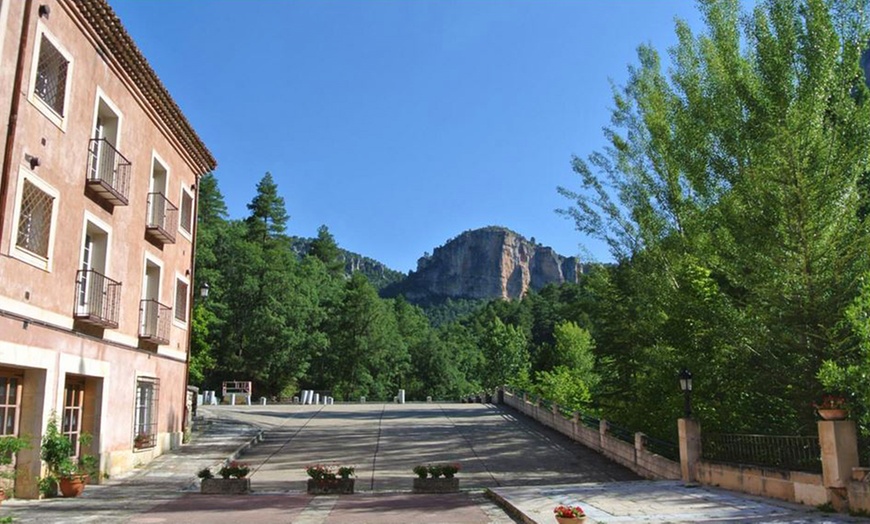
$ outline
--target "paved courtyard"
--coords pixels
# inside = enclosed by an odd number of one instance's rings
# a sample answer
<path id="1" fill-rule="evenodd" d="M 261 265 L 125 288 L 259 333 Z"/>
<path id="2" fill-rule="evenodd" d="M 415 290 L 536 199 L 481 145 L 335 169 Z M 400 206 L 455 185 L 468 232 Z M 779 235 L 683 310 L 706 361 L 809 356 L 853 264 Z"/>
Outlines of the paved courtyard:
<path id="1" fill-rule="evenodd" d="M 134 524 L 235 522 L 313 524 L 430 522 L 436 524 L 474 524 L 553 523 L 552 508 L 559 503 L 578 504 L 587 509 L 590 523 L 739 522 L 808 523 L 869 522 L 865 519 L 821 513 L 811 508 L 746 496 L 723 490 L 684 486 L 680 483 L 643 481 L 627 470 L 507 408 L 478 404 L 443 404 L 433 403 L 312 406 L 218 406 L 201 408 L 204 419 L 191 444 L 121 478 L 87 488 L 82 498 L 33 501 L 9 500 L 0 507 L 0 516 L 12 515 L 16 524 L 43 523 L 129 523 Z M 253 467 L 251 496 L 200 496 L 195 474 L 200 468 L 217 464 L 245 444 L 256 440 L 260 429 L 265 437 L 241 457 Z M 320 462 L 354 465 L 357 469 L 356 495 L 311 497 L 305 493 L 305 466 Z M 441 495 L 415 495 L 410 493 L 413 465 L 441 461 L 460 462 L 461 493 Z"/>

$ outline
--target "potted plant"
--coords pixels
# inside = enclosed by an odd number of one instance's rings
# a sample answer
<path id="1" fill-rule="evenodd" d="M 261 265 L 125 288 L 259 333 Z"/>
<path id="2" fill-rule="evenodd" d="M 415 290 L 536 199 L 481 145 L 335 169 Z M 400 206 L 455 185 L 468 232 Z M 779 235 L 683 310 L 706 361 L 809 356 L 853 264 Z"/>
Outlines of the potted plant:
<path id="1" fill-rule="evenodd" d="M 821 403 L 814 405 L 820 417 L 824 420 L 844 420 L 848 413 L 848 408 L 847 403 L 844 397 L 836 395 L 824 395 Z"/>
<path id="2" fill-rule="evenodd" d="M 29 439 L 23 437 L 5 436 L 0 438 L 0 471 L 0 478 L 9 479 L 14 479 L 15 475 L 15 471 L 11 466 L 18 451 L 29 448 L 30 444 Z M 0 486 L 0 502 L 6 499 L 6 491 L 5 486 Z"/>
<path id="3" fill-rule="evenodd" d="M 583 510 L 580 506 L 557 505 L 553 510 L 556 519 L 559 524 L 577 524 L 586 520 L 586 516 Z"/>
<path id="4" fill-rule="evenodd" d="M 98 466 L 96 457 L 82 453 L 74 461 L 73 452 L 73 445 L 69 438 L 61 433 L 58 427 L 56 413 L 51 413 L 46 431 L 41 440 L 41 458 L 46 464 L 49 475 L 40 481 L 40 491 L 44 494 L 51 495 L 59 487 L 63 497 L 75 497 L 81 494 L 90 476 L 97 474 Z M 80 449 L 84 449 L 90 445 L 92 439 L 89 434 L 83 433 L 79 436 Z M 53 490 L 51 484 L 55 485 Z"/>
<path id="5" fill-rule="evenodd" d="M 137 449 L 145 449 L 143 448 L 153 447 L 152 442 L 150 435 L 143 433 L 138 433 L 134 439 L 134 448 Z"/>
<path id="6" fill-rule="evenodd" d="M 219 478 L 215 478 L 210 469 L 205 467 L 196 474 L 201 480 L 201 493 L 206 494 L 245 494 L 250 493 L 250 480 L 247 476 L 250 472 L 250 468 L 247 464 L 236 461 L 230 461 L 222 466 L 218 472 Z"/>
<path id="7" fill-rule="evenodd" d="M 411 469 L 417 476 L 413 481 L 413 489 L 414 493 L 447 493 L 459 491 L 459 479 L 454 476 L 461 468 L 458 463 L 437 463 L 439 464 L 418 465 Z"/>
<path id="8" fill-rule="evenodd" d="M 307 483 L 307 493 L 316 495 L 325 494 L 354 494 L 354 489 L 355 479 L 350 477 L 354 475 L 355 468 L 348 466 L 337 467 L 320 464 L 317 464 L 306 467 L 306 472 L 310 478 Z"/>

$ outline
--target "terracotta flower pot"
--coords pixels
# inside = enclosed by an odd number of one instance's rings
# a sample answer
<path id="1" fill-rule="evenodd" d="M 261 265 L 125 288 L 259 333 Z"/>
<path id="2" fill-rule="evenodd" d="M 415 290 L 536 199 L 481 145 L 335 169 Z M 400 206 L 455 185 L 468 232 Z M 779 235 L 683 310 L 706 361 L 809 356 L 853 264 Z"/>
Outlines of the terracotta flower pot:
<path id="1" fill-rule="evenodd" d="M 78 497 L 84 490 L 87 479 L 87 475 L 74 475 L 67 477 L 62 477 L 59 482 L 60 491 L 63 497 Z"/>
<path id="2" fill-rule="evenodd" d="M 847 409 L 824 408 L 826 409 L 817 409 L 819 416 L 824 420 L 845 420 L 847 416 Z"/>
<path id="3" fill-rule="evenodd" d="M 585 515 L 581 517 L 564 517 L 556 516 L 555 518 L 559 524 L 580 524 L 586 522 L 586 517 Z"/>

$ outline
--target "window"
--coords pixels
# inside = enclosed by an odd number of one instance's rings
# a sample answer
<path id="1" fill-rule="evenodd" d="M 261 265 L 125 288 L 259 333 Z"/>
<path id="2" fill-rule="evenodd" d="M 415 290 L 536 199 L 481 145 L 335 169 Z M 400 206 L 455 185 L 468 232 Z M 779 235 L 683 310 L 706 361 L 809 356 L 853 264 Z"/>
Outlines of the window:
<path id="1" fill-rule="evenodd" d="M 61 427 L 62 434 L 68 438 L 72 444 L 72 449 L 71 456 L 78 456 L 80 451 L 80 441 L 82 418 L 82 411 L 84 403 L 84 384 L 82 380 L 69 380 L 65 383 L 63 416 Z"/>
<path id="2" fill-rule="evenodd" d="M 14 233 L 11 237 L 11 255 L 39 268 L 49 270 L 52 254 L 58 197 L 57 191 L 40 180 L 26 169 L 22 168 L 19 175 L 16 197 L 16 203 L 12 226 Z"/>
<path id="3" fill-rule="evenodd" d="M 73 65 L 69 53 L 47 32 L 43 26 L 39 25 L 35 42 L 37 47 L 35 51 L 31 74 L 31 83 L 29 99 L 43 114 L 59 127 L 64 128 L 70 97 L 70 89 Z"/>
<path id="4" fill-rule="evenodd" d="M 49 246 L 54 198 L 41 190 L 29 180 L 25 178 L 22 193 L 22 197 L 19 218 L 16 244 L 19 248 L 24 249 L 43 258 L 48 258 Z"/>
<path id="5" fill-rule="evenodd" d="M 174 308 L 176 321 L 177 320 L 181 322 L 186 322 L 187 318 L 188 287 L 188 283 L 179 278 L 176 281 L 175 300 L 175 304 Z"/>
<path id="6" fill-rule="evenodd" d="M 193 225 L 192 221 L 193 217 L 193 197 L 187 190 L 183 189 L 182 190 L 180 213 L 180 227 L 182 231 L 191 234 Z"/>
<path id="7" fill-rule="evenodd" d="M 20 411 L 21 393 L 21 382 L 18 376 L 0 375 L 0 435 L 7 436 L 18 436 L 18 416 Z"/>
<path id="8" fill-rule="evenodd" d="M 159 389 L 159 380 L 155 378 L 149 378 L 141 377 L 137 379 L 136 388 L 136 397 L 134 431 L 133 432 L 135 449 L 145 448 L 154 446 L 157 432 L 157 405 Z"/>

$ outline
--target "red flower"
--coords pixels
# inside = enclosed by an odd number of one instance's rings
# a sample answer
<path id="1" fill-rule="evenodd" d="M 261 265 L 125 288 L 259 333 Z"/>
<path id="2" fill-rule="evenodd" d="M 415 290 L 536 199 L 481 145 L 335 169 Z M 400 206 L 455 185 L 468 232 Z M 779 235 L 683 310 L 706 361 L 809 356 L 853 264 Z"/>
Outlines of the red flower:
<path id="1" fill-rule="evenodd" d="M 579 506 L 570 507 L 572 506 L 559 505 L 554 508 L 554 514 L 558 517 L 570 518 L 575 517 L 580 517 L 585 516 L 583 509 Z"/>

